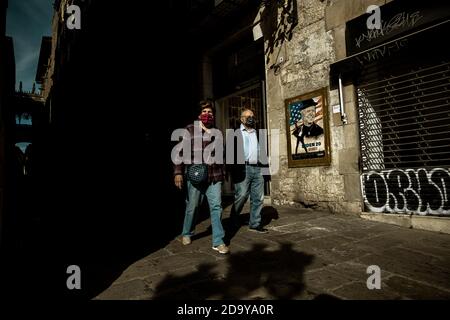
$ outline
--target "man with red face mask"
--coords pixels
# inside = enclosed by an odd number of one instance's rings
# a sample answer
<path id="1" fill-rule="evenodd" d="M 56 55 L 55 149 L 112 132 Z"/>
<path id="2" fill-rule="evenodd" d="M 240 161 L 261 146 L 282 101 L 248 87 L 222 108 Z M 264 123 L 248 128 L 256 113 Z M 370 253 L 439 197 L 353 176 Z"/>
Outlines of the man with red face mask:
<path id="1" fill-rule="evenodd" d="M 221 187 L 225 177 L 225 168 L 222 161 L 222 164 L 215 163 L 207 164 L 207 172 L 208 178 L 204 181 L 199 183 L 186 179 L 187 192 L 185 218 L 181 238 L 183 245 L 189 245 L 191 242 L 191 238 L 194 234 L 194 215 L 201 199 L 205 195 L 207 198 L 210 210 L 212 231 L 212 248 L 222 254 L 226 254 L 230 251 L 223 241 L 225 235 L 221 220 L 222 211 L 221 198 Z M 214 107 L 212 102 L 208 100 L 200 101 L 200 113 L 196 122 L 187 126 L 186 128 L 190 135 L 191 143 L 192 161 L 195 153 L 203 155 L 203 150 L 213 141 L 206 139 L 202 139 L 201 150 L 196 150 L 200 145 L 193 143 L 197 133 L 201 131 L 201 135 L 209 135 L 211 130 L 214 129 Z M 188 165 L 183 164 L 174 165 L 174 182 L 177 188 L 182 189 L 184 184 L 185 169 L 189 169 Z"/>

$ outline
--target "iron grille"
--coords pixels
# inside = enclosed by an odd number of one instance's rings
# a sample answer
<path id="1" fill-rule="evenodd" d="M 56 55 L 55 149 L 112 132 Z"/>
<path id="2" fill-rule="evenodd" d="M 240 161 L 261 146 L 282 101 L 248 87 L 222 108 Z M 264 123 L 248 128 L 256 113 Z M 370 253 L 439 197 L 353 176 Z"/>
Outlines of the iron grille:
<path id="1" fill-rule="evenodd" d="M 359 86 L 357 90 L 359 108 L 360 124 L 361 151 L 363 171 L 399 168 L 411 168 L 445 166 L 450 166 L 450 63 L 442 63 L 442 64 Z"/>
<path id="2" fill-rule="evenodd" d="M 374 212 L 408 213 L 424 215 L 450 215 L 450 62 L 442 62 L 429 67 L 424 67 L 380 80 L 374 80 L 357 86 L 357 95 L 359 108 L 362 173 L 361 180 L 363 196 L 366 210 Z"/>

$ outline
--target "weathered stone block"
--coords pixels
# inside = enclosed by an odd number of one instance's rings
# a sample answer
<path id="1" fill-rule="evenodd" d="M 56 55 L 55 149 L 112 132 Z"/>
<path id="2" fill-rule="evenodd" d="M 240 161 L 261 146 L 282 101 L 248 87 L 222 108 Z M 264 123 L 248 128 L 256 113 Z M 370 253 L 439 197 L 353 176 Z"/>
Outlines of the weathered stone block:
<path id="1" fill-rule="evenodd" d="M 337 89 L 335 90 L 330 90 L 329 93 L 329 98 L 330 112 L 332 112 L 331 107 L 332 106 L 338 104 L 339 104 L 339 93 Z"/>
<path id="2" fill-rule="evenodd" d="M 359 154 L 359 149 L 355 148 L 344 148 L 346 149 L 339 150 L 339 173 L 342 174 L 358 174 L 359 176 L 358 160 Z"/>
<path id="3" fill-rule="evenodd" d="M 450 217 L 441 217 L 425 216 L 411 215 L 411 224 L 414 229 L 419 229 L 432 231 L 445 233 L 450 234 Z"/>
<path id="4" fill-rule="evenodd" d="M 358 174 L 345 174 L 344 177 L 345 195 L 344 199 L 351 202 L 356 201 L 361 201 L 362 198 L 360 184 L 360 175 Z"/>
<path id="5" fill-rule="evenodd" d="M 345 103 L 345 112 L 347 116 L 347 125 L 350 124 L 355 124 L 359 125 L 358 116 L 357 105 L 357 101 L 351 101 Z"/>
<path id="6" fill-rule="evenodd" d="M 411 228 L 411 219 L 410 215 L 398 214 L 394 214 L 372 213 L 368 213 L 364 212 L 362 213 L 361 214 L 361 218 L 369 220 L 374 221 L 392 224 L 400 226 L 407 228 Z"/>
<path id="7" fill-rule="evenodd" d="M 356 90 L 354 85 L 346 85 L 348 86 L 344 86 L 344 102 L 353 102 L 356 100 L 355 95 L 355 90 Z"/>
<path id="8" fill-rule="evenodd" d="M 359 144 L 359 128 L 357 124 L 356 123 L 352 123 L 344 126 L 344 147 L 347 149 L 353 148 L 357 148 Z"/>
<path id="9" fill-rule="evenodd" d="M 345 58 L 346 56 L 346 52 L 345 31 L 345 25 L 340 25 L 333 29 L 335 56 L 336 60 L 340 60 Z"/>
<path id="10" fill-rule="evenodd" d="M 325 18 L 326 30 L 329 30 L 337 27 L 346 23 L 346 12 L 347 8 L 346 6 L 347 2 L 353 2 L 351 1 L 342 0 L 333 3 L 325 9 Z"/>

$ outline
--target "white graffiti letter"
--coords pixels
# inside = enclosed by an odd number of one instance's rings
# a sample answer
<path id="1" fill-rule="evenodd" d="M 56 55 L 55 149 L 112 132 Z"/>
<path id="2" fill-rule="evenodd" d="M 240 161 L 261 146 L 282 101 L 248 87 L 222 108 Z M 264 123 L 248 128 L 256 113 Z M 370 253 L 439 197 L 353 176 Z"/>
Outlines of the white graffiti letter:
<path id="1" fill-rule="evenodd" d="M 381 270 L 379 266 L 375 265 L 369 265 L 366 271 L 367 274 L 371 274 L 368 278 L 366 282 L 367 288 L 370 290 L 377 289 L 381 289 Z"/>
<path id="2" fill-rule="evenodd" d="M 207 145 L 204 150 L 203 155 L 204 160 L 206 164 L 224 164 L 223 149 L 223 136 L 220 130 L 216 129 L 210 129 L 209 132 L 204 134 L 203 139 L 205 141 L 213 141 Z"/>
<path id="3" fill-rule="evenodd" d="M 194 139 L 193 148 L 194 156 L 193 163 L 195 164 L 199 164 L 203 163 L 203 138 L 202 129 L 200 125 L 200 121 L 194 121 Z"/>
<path id="4" fill-rule="evenodd" d="M 270 158 L 269 156 L 270 162 L 270 173 L 271 175 L 275 175 L 278 173 L 279 169 L 279 164 L 280 154 L 279 150 L 280 144 L 280 130 L 278 129 L 271 129 L 270 132 Z M 262 169 L 262 174 L 265 174 L 263 170 Z M 267 168 L 262 168 L 265 169 Z"/>
<path id="5" fill-rule="evenodd" d="M 171 157 L 173 164 L 178 165 L 182 163 L 187 164 L 191 164 L 191 139 L 189 131 L 186 129 L 177 129 L 173 131 L 171 137 L 171 141 L 178 141 L 180 137 L 182 140 L 173 148 L 171 153 Z"/>
<path id="6" fill-rule="evenodd" d="M 241 133 L 240 135 L 240 129 L 232 130 L 234 129 L 226 129 L 226 163 L 230 165 L 235 164 L 244 164 L 245 162 L 245 156 L 242 148 L 237 147 L 243 145 L 243 138 Z M 238 140 L 235 145 L 235 139 Z M 236 159 L 235 158 L 235 150 L 236 152 Z"/>
<path id="7" fill-rule="evenodd" d="M 71 14 L 67 20 L 67 26 L 69 30 L 77 29 L 77 30 L 81 29 L 81 10 L 79 6 L 75 5 L 71 5 L 67 7 L 67 14 Z"/>
<path id="8" fill-rule="evenodd" d="M 381 13 L 380 8 L 376 5 L 371 5 L 367 8 L 366 13 L 373 13 L 367 20 L 367 28 L 372 30 L 373 29 L 381 29 Z"/>
<path id="9" fill-rule="evenodd" d="M 71 274 L 68 278 L 66 282 L 67 288 L 70 290 L 76 289 L 79 290 L 81 289 L 81 271 L 78 265 L 72 265 L 67 268 L 67 274 Z"/>

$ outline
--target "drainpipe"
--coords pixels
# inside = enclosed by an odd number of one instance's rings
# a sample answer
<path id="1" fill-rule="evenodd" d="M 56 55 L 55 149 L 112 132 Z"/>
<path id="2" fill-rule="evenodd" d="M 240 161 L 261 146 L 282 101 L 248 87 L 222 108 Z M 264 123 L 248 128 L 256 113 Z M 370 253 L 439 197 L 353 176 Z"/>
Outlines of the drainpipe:
<path id="1" fill-rule="evenodd" d="M 347 124 L 347 115 L 345 114 L 344 99 L 343 91 L 342 78 L 340 73 L 339 75 L 339 94 L 340 106 L 341 120 L 343 124 Z"/>

